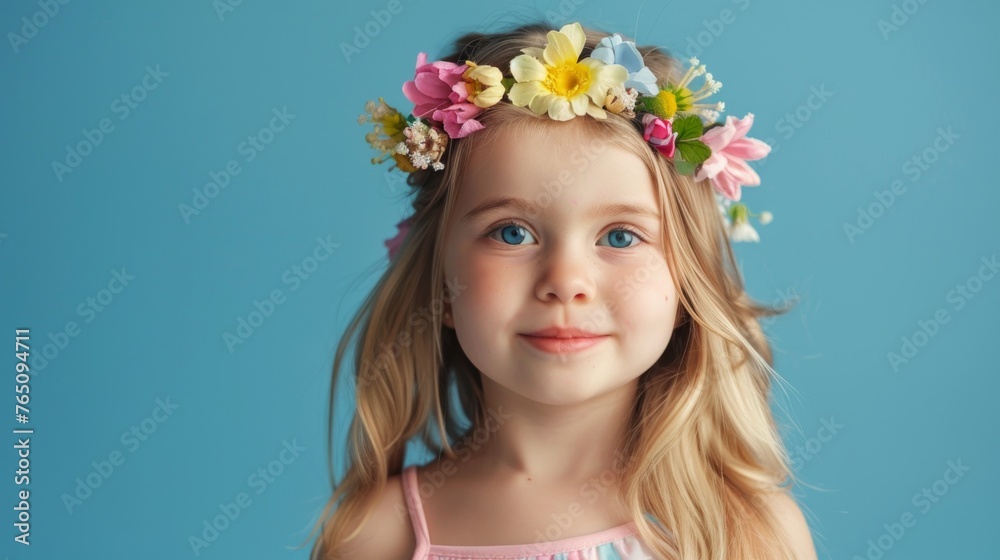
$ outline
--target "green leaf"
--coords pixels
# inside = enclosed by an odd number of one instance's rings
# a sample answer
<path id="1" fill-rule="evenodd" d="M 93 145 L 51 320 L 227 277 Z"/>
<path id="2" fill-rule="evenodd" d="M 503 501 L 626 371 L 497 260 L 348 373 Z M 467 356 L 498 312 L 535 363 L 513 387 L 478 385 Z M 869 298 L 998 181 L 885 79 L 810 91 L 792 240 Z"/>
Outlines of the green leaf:
<path id="1" fill-rule="evenodd" d="M 505 92 L 509 92 L 513 86 L 516 82 L 515 78 L 503 78 L 500 83 L 505 87 Z"/>
<path id="2" fill-rule="evenodd" d="M 685 161 L 678 158 L 674 158 L 675 170 L 682 175 L 694 175 L 697 165 Z"/>
<path id="3" fill-rule="evenodd" d="M 695 115 L 688 115 L 680 118 L 675 118 L 672 125 L 673 131 L 677 133 L 679 141 L 690 140 L 696 140 L 700 138 L 703 132 L 703 125 L 701 119 Z"/>
<path id="4" fill-rule="evenodd" d="M 708 159 L 711 155 L 711 149 L 701 141 L 695 140 L 690 140 L 686 141 L 678 141 L 676 145 L 677 149 L 684 161 L 688 163 L 697 165 Z"/>

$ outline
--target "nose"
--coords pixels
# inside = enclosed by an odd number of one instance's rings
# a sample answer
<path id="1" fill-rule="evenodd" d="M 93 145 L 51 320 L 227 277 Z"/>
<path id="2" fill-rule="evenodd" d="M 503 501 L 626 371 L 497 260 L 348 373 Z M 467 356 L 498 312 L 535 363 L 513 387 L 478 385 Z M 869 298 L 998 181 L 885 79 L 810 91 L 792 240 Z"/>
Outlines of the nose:
<path id="1" fill-rule="evenodd" d="M 540 276 L 536 285 L 536 297 L 545 302 L 553 301 L 565 303 L 575 302 L 584 303 L 593 300 L 596 290 L 592 267 L 589 261 L 591 257 L 585 254 L 582 249 L 571 247 L 567 243 L 562 243 L 545 252 L 540 268 Z"/>

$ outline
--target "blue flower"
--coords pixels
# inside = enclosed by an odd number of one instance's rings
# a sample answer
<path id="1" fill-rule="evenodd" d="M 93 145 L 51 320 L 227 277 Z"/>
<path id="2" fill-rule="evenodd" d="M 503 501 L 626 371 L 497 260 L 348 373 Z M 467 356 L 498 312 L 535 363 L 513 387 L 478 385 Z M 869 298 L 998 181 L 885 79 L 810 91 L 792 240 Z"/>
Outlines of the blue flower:
<path id="1" fill-rule="evenodd" d="M 629 79 L 624 83 L 624 88 L 634 88 L 641 94 L 649 96 L 657 95 L 660 91 L 656 83 L 656 77 L 650 69 L 644 65 L 641 55 L 632 41 L 625 41 L 617 33 L 601 40 L 590 56 L 609 64 L 617 64 L 625 67 L 629 73 Z"/>

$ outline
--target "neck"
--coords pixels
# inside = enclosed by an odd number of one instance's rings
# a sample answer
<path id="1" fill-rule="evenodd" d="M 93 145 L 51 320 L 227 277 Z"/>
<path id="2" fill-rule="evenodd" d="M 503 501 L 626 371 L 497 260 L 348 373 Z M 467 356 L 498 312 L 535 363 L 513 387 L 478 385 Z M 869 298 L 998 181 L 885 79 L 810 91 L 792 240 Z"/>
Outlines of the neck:
<path id="1" fill-rule="evenodd" d="M 487 424 L 488 440 L 477 454 L 495 475 L 555 485 L 576 484 L 599 477 L 604 485 L 612 484 L 625 463 L 621 447 L 637 395 L 638 378 L 614 391 L 584 402 L 562 405 L 551 405 L 529 400 L 494 383 L 484 376 L 483 383 L 487 416 L 494 419 Z"/>

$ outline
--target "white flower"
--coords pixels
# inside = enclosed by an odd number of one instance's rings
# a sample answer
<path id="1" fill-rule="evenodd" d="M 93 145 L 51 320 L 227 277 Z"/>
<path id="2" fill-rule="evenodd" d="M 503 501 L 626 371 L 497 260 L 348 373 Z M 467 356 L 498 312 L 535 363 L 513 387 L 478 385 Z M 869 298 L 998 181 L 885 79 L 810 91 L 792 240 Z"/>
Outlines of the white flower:
<path id="1" fill-rule="evenodd" d="M 773 214 L 768 211 L 762 211 L 759 217 L 759 220 L 762 225 L 766 225 L 770 223 L 773 219 Z"/>
<path id="2" fill-rule="evenodd" d="M 732 241 L 737 242 L 746 242 L 750 241 L 755 242 L 759 242 L 759 236 L 756 230 L 746 221 L 738 221 L 730 226 L 729 231 L 729 236 Z"/>

